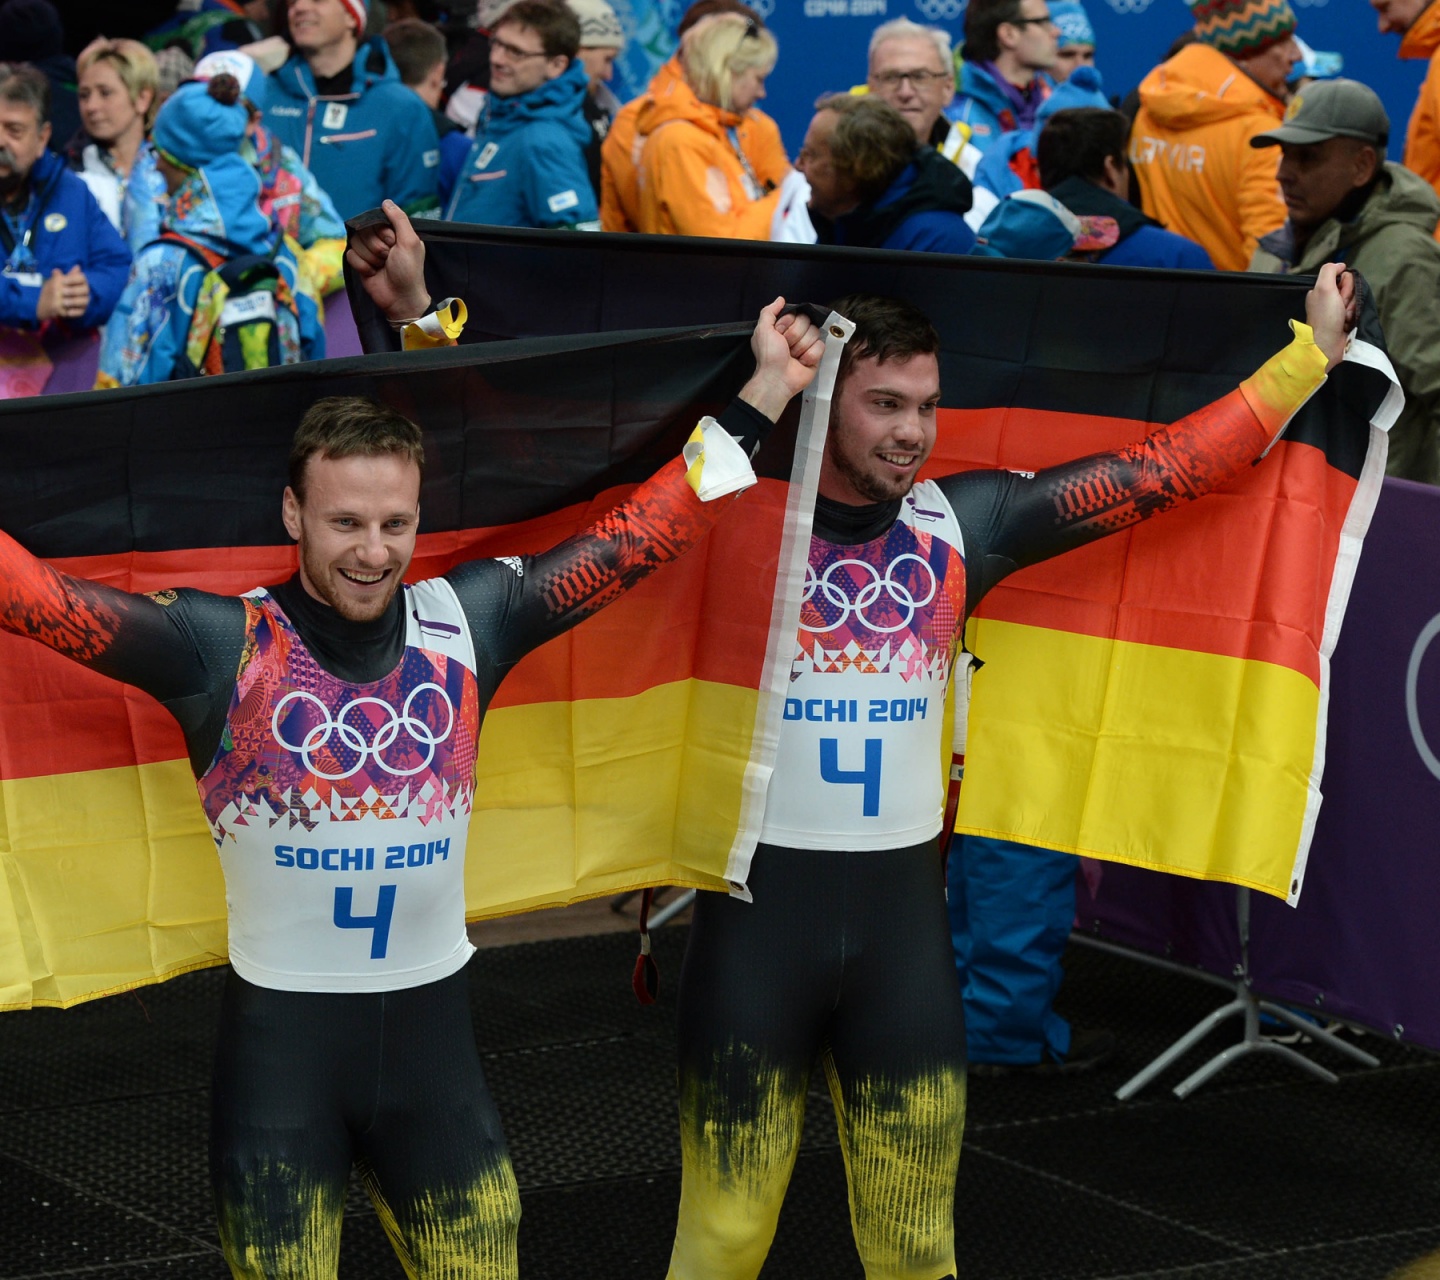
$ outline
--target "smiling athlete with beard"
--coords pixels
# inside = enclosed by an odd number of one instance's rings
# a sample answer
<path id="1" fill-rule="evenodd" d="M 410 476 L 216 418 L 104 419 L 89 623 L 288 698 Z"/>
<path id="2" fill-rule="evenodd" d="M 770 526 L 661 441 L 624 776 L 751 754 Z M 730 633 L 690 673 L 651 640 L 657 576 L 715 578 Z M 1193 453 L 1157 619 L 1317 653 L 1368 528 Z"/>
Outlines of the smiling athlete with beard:
<path id="1" fill-rule="evenodd" d="M 1343 353 L 1353 297 L 1328 264 L 1307 299 L 1309 327 L 1232 393 L 1135 444 L 1032 473 L 980 469 L 918 482 L 936 440 L 940 338 L 924 315 L 902 301 L 857 295 L 833 305 L 857 326 L 841 357 L 820 481 L 795 656 L 760 840 L 741 896 L 698 894 L 680 985 L 677 1027 L 683 1173 L 670 1280 L 752 1280 L 763 1266 L 797 1154 L 812 1066 L 820 1058 L 834 1103 L 850 1191 L 852 1228 L 867 1280 L 938 1280 L 955 1275 L 954 1198 L 966 1099 L 965 1033 L 937 847 L 945 798 L 940 772 L 947 688 L 966 618 L 989 589 L 1009 574 L 1199 497 L 1261 456 Z"/>
<path id="2" fill-rule="evenodd" d="M 0 533 L 0 626 L 155 696 L 180 723 L 225 874 L 231 965 L 222 1006 L 212 1099 L 211 1170 L 225 1255 L 236 1277 L 334 1277 L 348 1174 L 356 1162 L 408 1275 L 439 1280 L 514 1277 L 519 1200 L 503 1134 L 481 1070 L 469 1014 L 463 868 L 480 722 L 500 680 L 523 655 L 586 618 L 703 537 L 732 494 L 754 482 L 747 451 L 814 375 L 824 338 L 805 317 L 780 317 L 781 300 L 763 310 L 752 341 L 757 371 L 719 422 L 705 418 L 684 452 L 594 525 L 543 554 L 468 561 L 439 578 L 402 586 L 416 543 L 423 455 L 419 428 L 395 412 L 362 398 L 321 399 L 304 416 L 293 444 L 282 518 L 299 545 L 299 572 L 287 582 L 232 598 L 185 589 L 138 596 L 59 572 Z M 375 296 L 387 297 L 389 242 L 373 234 L 358 269 Z M 403 233 L 397 263 L 419 245 L 396 210 Z"/>

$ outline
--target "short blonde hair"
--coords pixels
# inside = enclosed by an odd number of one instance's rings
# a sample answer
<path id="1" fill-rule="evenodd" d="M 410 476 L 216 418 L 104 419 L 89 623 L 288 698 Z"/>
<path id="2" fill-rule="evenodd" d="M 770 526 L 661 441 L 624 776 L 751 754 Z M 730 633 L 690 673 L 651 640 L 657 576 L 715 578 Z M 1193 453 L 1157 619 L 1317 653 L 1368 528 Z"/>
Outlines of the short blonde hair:
<path id="1" fill-rule="evenodd" d="M 158 66 L 151 50 L 139 41 L 125 38 L 111 39 L 99 37 L 84 49 L 77 59 L 77 79 L 98 62 L 106 62 L 112 66 L 129 95 L 132 105 L 145 90 L 151 90 L 151 101 L 145 115 L 145 130 L 149 132 L 160 104 Z"/>
<path id="2" fill-rule="evenodd" d="M 739 14 L 721 13 L 704 18 L 686 33 L 681 48 L 681 62 L 690 86 L 701 100 L 728 111 L 733 109 L 732 85 L 735 78 L 753 69 L 762 69 L 767 76 L 775 65 L 778 55 L 778 44 L 770 31 Z"/>

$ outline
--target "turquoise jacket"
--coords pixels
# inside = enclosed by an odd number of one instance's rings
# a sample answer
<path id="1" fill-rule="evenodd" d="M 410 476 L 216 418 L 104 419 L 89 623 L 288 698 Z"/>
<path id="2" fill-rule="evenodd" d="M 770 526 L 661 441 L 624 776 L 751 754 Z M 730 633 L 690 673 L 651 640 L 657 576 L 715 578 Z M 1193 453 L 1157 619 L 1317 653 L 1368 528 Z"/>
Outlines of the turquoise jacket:
<path id="1" fill-rule="evenodd" d="M 352 92 L 332 97 L 317 97 L 313 74 L 303 57 L 295 53 L 282 67 L 253 88 L 267 129 L 281 142 L 292 148 L 329 196 L 342 220 L 380 205 L 383 199 L 392 199 L 409 214 L 434 216 L 438 208 L 439 143 L 432 115 L 423 101 L 402 83 L 384 40 L 377 37 L 359 46 L 354 62 Z"/>
<path id="2" fill-rule="evenodd" d="M 491 96 L 477 126 L 475 138 L 458 174 L 444 217 L 457 221 L 521 227 L 565 227 L 598 223 L 598 207 L 588 174 L 584 150 L 593 133 L 582 112 L 589 79 L 577 58 L 564 74 L 523 94 L 506 98 Z"/>

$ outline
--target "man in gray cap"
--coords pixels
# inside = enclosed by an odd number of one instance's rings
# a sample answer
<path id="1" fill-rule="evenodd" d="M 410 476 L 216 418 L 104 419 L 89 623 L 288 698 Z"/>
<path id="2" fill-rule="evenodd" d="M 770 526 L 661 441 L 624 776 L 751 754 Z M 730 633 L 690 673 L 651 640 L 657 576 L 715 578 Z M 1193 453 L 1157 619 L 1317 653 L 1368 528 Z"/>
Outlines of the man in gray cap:
<path id="1" fill-rule="evenodd" d="M 1289 216 L 1283 228 L 1261 239 L 1248 269 L 1256 272 L 1313 274 L 1326 262 L 1343 261 L 1362 275 L 1374 291 L 1388 351 L 1406 395 L 1406 407 L 1390 433 L 1389 474 L 1440 485 L 1440 246 L 1434 238 L 1440 215 L 1440 198 L 1425 180 L 1385 158 L 1390 122 L 1376 93 L 1354 80 L 1338 79 L 1310 84 L 1291 101 L 1282 125 L 1251 139 L 1252 147 L 1280 147 L 1278 177 Z"/>

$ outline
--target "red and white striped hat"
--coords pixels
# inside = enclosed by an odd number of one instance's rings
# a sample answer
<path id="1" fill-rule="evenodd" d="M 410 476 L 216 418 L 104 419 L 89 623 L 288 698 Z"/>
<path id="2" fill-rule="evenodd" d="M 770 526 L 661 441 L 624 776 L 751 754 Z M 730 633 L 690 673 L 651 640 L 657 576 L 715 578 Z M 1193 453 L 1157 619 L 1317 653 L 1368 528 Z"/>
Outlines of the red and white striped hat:
<path id="1" fill-rule="evenodd" d="M 368 18 L 368 0 L 340 0 L 342 5 L 355 22 L 357 36 L 363 36 L 365 31 Z"/>

